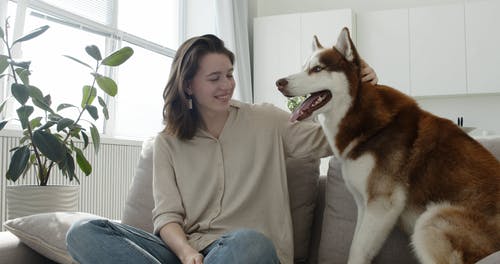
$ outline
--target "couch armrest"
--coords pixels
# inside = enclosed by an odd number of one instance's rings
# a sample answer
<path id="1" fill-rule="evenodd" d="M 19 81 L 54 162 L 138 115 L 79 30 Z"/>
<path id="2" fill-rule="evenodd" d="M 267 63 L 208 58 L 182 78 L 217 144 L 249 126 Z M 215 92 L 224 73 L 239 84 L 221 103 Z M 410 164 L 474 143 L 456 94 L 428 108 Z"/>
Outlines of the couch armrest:
<path id="1" fill-rule="evenodd" d="M 36 263 L 45 264 L 54 264 L 56 263 L 44 257 L 33 250 L 20 241 L 15 235 L 7 231 L 3 232 L 0 232 L 0 263 L 5 263 L 28 264 Z"/>

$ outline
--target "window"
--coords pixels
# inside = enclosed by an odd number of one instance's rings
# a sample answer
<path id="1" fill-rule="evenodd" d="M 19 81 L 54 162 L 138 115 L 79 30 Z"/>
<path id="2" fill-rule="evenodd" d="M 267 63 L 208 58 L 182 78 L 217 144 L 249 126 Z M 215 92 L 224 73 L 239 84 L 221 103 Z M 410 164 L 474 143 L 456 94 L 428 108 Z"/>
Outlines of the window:
<path id="1" fill-rule="evenodd" d="M 110 107 L 110 118 L 107 122 L 102 117 L 96 124 L 105 135 L 123 138 L 142 139 L 154 135 L 162 129 L 162 112 L 163 104 L 162 93 L 168 77 L 172 60 L 179 42 L 180 26 L 179 5 L 183 1 L 175 0 L 144 0 L 139 2 L 111 0 L 84 0 L 76 1 L 54 0 L 0 0 L 0 7 L 8 3 L 6 13 L 0 10 L 0 17 L 10 16 L 11 31 L 20 30 L 25 32 L 10 32 L 18 37 L 34 29 L 47 24 L 51 28 L 41 36 L 23 44 L 17 56 L 32 61 L 30 81 L 45 93 L 51 93 L 54 108 L 61 102 L 80 105 L 83 85 L 90 85 L 93 79 L 87 68 L 63 56 L 69 55 L 92 65 L 92 60 L 85 52 L 84 47 L 91 44 L 98 46 L 104 56 L 121 47 L 130 46 L 135 52 L 131 59 L 116 70 L 105 71 L 118 83 L 118 95 L 114 98 L 106 98 Z M 1 78 L 0 83 L 0 101 L 10 94 L 6 78 Z M 8 115 L 12 118 L 17 107 L 15 100 L 10 100 Z"/>

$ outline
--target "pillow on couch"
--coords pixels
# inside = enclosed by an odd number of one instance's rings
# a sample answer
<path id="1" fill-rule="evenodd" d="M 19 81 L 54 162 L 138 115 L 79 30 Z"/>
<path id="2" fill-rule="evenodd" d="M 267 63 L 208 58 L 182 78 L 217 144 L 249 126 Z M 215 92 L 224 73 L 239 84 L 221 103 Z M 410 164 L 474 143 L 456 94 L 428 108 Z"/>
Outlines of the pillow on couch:
<path id="1" fill-rule="evenodd" d="M 287 173 L 290 197 L 290 204 L 294 233 L 294 251 L 295 259 L 299 261 L 303 261 L 307 258 L 308 254 L 316 197 L 319 174 L 319 159 L 315 160 L 307 159 L 287 160 Z M 136 227 L 149 232 L 153 232 L 152 215 L 152 211 L 154 207 L 154 202 L 152 194 L 152 175 L 153 157 L 154 137 L 144 141 L 143 146 L 133 181 L 130 187 L 122 217 L 122 223 Z"/>
<path id="2" fill-rule="evenodd" d="M 67 251 L 66 244 L 66 235 L 69 228 L 74 222 L 85 219 L 96 219 L 101 217 L 95 215 L 86 213 L 60 212 L 46 213 L 38 214 L 12 219 L 5 222 L 4 227 L 19 238 L 19 240 L 42 255 L 52 260 L 62 264 L 68 264 L 75 263 Z"/>

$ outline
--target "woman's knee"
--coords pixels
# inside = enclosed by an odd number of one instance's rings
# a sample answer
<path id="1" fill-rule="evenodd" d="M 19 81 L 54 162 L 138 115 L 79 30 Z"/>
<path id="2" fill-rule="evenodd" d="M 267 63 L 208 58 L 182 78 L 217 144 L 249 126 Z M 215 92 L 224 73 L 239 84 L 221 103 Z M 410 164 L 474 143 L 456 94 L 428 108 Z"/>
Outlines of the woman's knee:
<path id="1" fill-rule="evenodd" d="M 241 229 L 235 231 L 231 233 L 231 239 L 233 243 L 239 244 L 240 247 L 244 247 L 249 254 L 258 259 L 278 259 L 277 257 L 276 250 L 272 241 L 268 237 L 261 233 L 255 230 L 251 229 Z"/>
<path id="2" fill-rule="evenodd" d="M 71 244 L 80 241 L 86 241 L 86 238 L 95 236 L 97 234 L 102 231 L 102 227 L 106 225 L 105 221 L 108 221 L 104 219 L 82 219 L 72 224 L 68 231 L 66 235 L 66 240 L 68 244 Z"/>

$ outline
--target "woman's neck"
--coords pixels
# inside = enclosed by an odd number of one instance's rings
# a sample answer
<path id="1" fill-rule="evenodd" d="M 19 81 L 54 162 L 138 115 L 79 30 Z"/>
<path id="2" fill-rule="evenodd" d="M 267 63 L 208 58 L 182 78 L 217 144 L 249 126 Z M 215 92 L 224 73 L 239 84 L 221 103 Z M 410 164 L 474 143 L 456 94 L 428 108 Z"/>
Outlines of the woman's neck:
<path id="1" fill-rule="evenodd" d="M 227 111 L 214 113 L 215 112 L 209 112 L 201 113 L 202 119 L 203 119 L 204 127 L 210 135 L 218 139 L 221 133 L 229 116 L 229 108 Z"/>

